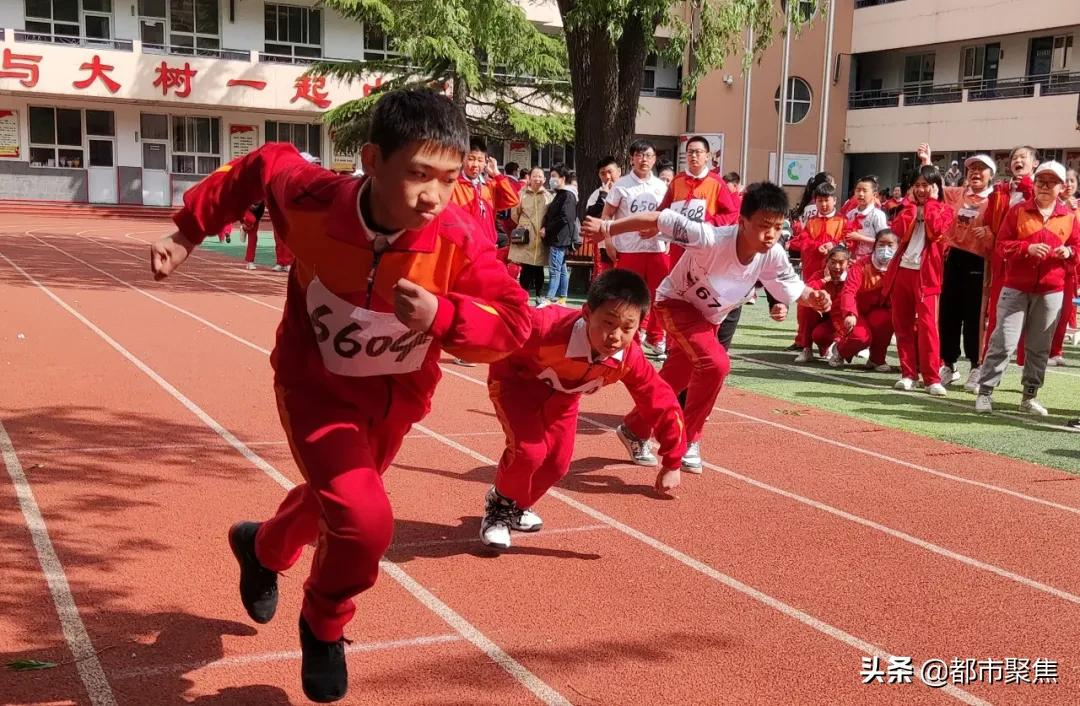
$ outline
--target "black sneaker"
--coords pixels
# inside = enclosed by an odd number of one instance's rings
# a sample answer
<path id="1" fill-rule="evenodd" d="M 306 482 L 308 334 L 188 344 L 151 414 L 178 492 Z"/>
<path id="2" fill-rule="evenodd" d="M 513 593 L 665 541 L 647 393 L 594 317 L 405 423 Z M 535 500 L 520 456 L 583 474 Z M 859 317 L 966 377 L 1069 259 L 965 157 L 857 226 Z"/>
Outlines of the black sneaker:
<path id="1" fill-rule="evenodd" d="M 228 535 L 230 547 L 240 566 L 240 591 L 242 602 L 248 614 L 256 623 L 263 624 L 268 623 L 274 616 L 278 602 L 277 573 L 262 566 L 255 555 L 255 537 L 261 523 L 251 522 L 239 522 L 231 527 Z"/>
<path id="2" fill-rule="evenodd" d="M 319 703 L 333 702 L 342 699 L 347 692 L 348 678 L 345 654 L 345 638 L 330 642 L 320 641 L 312 632 L 302 615 L 299 621 L 302 655 L 301 675 L 303 691 L 309 700 Z"/>
<path id="3" fill-rule="evenodd" d="M 795 342 L 784 349 L 786 351 L 800 351 L 804 347 L 796 343 Z"/>
<path id="4" fill-rule="evenodd" d="M 1069 428 L 1080 429 L 1080 418 L 1075 418 L 1077 419 L 1072 419 L 1067 421 L 1065 426 Z"/>

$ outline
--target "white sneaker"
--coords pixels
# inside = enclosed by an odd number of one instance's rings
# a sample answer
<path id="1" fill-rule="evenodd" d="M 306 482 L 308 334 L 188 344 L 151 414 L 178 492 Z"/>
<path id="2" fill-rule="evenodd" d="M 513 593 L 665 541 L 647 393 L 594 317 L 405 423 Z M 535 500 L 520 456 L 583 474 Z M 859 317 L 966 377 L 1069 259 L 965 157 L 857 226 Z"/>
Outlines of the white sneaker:
<path id="1" fill-rule="evenodd" d="M 251 270 L 252 271 L 257 269 L 257 265 L 253 262 L 249 262 L 251 263 L 247 263 L 246 268 L 247 270 Z"/>
<path id="2" fill-rule="evenodd" d="M 993 412 L 992 399 L 990 395 L 980 394 L 976 396 L 975 405 L 975 412 L 985 414 Z"/>
<path id="3" fill-rule="evenodd" d="M 1027 398 L 1022 400 L 1019 406 L 1019 411 L 1037 416 L 1048 416 L 1048 410 L 1034 398 Z"/>
<path id="4" fill-rule="evenodd" d="M 488 492 L 486 500 L 485 513 L 480 530 L 480 539 L 485 546 L 501 550 L 508 549 L 511 545 L 510 530 L 513 517 L 516 513 L 517 509 L 513 502 L 498 495 L 492 487 Z"/>
<path id="5" fill-rule="evenodd" d="M 794 362 L 798 364 L 806 363 L 814 359 L 812 348 L 803 348 L 797 356 L 795 357 Z"/>
<path id="6" fill-rule="evenodd" d="M 942 365 L 939 371 L 939 376 L 940 374 L 942 384 L 947 386 L 959 381 L 961 374 L 949 365 Z"/>
<path id="7" fill-rule="evenodd" d="M 892 369 L 891 366 L 885 363 L 878 365 L 873 364 L 868 362 L 867 366 L 871 368 L 876 372 L 882 373 L 886 373 L 891 372 Z"/>
<path id="8" fill-rule="evenodd" d="M 870 354 L 870 349 L 866 348 L 859 352 L 856 357 L 865 359 L 869 360 Z"/>
<path id="9" fill-rule="evenodd" d="M 477 367 L 478 364 L 458 358 L 454 360 L 454 363 L 460 366 L 465 367 Z"/>
<path id="10" fill-rule="evenodd" d="M 833 343 L 830 347 L 827 354 L 828 364 L 830 367 L 837 368 L 843 366 L 844 362 L 840 355 L 837 344 Z"/>
<path id="11" fill-rule="evenodd" d="M 903 377 L 894 384 L 894 389 L 898 390 L 909 391 L 913 390 L 915 386 L 915 381 L 910 378 Z"/>
<path id="12" fill-rule="evenodd" d="M 947 390 L 943 384 L 939 383 L 930 384 L 926 389 L 928 394 L 937 397 L 943 397 L 947 396 Z"/>
<path id="13" fill-rule="evenodd" d="M 687 443 L 687 448 L 682 460 L 681 470 L 688 473 L 695 474 L 702 474 L 702 461 L 700 451 L 700 441 Z"/>
<path id="14" fill-rule="evenodd" d="M 659 464 L 657 458 L 653 453 L 647 440 L 642 440 L 631 432 L 621 423 L 616 429 L 616 434 L 618 438 L 622 443 L 635 464 L 641 466 L 654 467 Z"/>
<path id="15" fill-rule="evenodd" d="M 511 518 L 510 527 L 512 530 L 522 532 L 536 532 L 542 529 L 543 522 L 539 515 L 530 509 L 518 509 L 515 515 Z"/>
<path id="16" fill-rule="evenodd" d="M 981 375 L 981 367 L 973 367 L 970 371 L 966 381 L 964 384 L 964 389 L 970 392 L 977 392 Z"/>
<path id="17" fill-rule="evenodd" d="M 1066 365 L 1064 356 L 1058 356 L 1056 357 L 1052 357 L 1048 359 L 1047 364 L 1049 366 L 1062 366 L 1062 367 Z"/>
<path id="18" fill-rule="evenodd" d="M 667 359 L 668 355 L 667 356 L 666 340 L 660 340 L 652 347 L 655 353 L 656 360 L 664 361 Z"/>
<path id="19" fill-rule="evenodd" d="M 537 303 L 535 308 L 539 309 L 544 308 L 550 306 L 553 302 L 546 298 L 540 298 L 539 302 Z"/>
<path id="20" fill-rule="evenodd" d="M 272 267 L 272 271 L 277 272 L 282 272 L 284 271 L 284 267 L 280 264 L 276 264 Z"/>

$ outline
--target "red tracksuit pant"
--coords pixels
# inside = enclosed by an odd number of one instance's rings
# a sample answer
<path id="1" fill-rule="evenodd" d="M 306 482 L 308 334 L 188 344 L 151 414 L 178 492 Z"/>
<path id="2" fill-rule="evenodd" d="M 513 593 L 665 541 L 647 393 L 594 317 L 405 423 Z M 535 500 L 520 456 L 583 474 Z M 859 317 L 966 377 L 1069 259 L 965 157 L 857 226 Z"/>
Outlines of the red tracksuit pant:
<path id="1" fill-rule="evenodd" d="M 257 225 L 253 228 L 245 228 L 246 238 L 247 238 L 245 255 L 245 262 L 250 263 L 254 263 L 258 237 L 258 229 Z"/>
<path id="2" fill-rule="evenodd" d="M 848 362 L 861 351 L 869 347 L 870 351 L 869 362 L 874 365 L 881 365 L 886 363 L 886 354 L 893 335 L 892 312 L 886 308 L 876 308 L 870 310 L 866 316 L 859 316 L 855 327 L 844 337 L 839 340 L 838 349 L 842 358 Z"/>
<path id="3" fill-rule="evenodd" d="M 284 267 L 292 265 L 295 258 L 293 254 L 275 232 L 275 250 L 276 264 L 280 265 Z"/>
<path id="4" fill-rule="evenodd" d="M 634 272 L 643 278 L 652 296 L 652 301 L 655 309 L 655 293 L 657 288 L 670 271 L 670 261 L 668 253 L 625 253 L 618 256 L 617 267 Z M 651 311 L 640 326 L 646 333 L 646 341 L 651 345 L 665 339 L 665 331 L 662 322 Z"/>
<path id="5" fill-rule="evenodd" d="M 545 386 L 541 391 L 531 384 L 520 385 L 495 381 L 489 381 L 489 394 L 506 437 L 506 446 L 496 470 L 495 487 L 500 494 L 515 501 L 520 508 L 530 508 L 567 474 L 572 459 L 577 425 L 579 396 L 553 391 Z"/>
<path id="6" fill-rule="evenodd" d="M 802 348 L 811 348 L 815 341 L 814 332 L 819 325 L 826 325 L 831 329 L 832 325 L 827 317 L 810 307 L 797 305 L 797 316 L 798 328 L 795 343 Z M 832 340 L 831 336 L 824 345 L 819 344 L 821 354 L 824 354 Z"/>
<path id="7" fill-rule="evenodd" d="M 914 380 L 921 374 L 924 384 L 928 386 L 940 382 L 940 343 L 937 318 L 939 294 L 923 294 L 919 271 L 900 267 L 891 294 L 892 321 L 896 337 L 902 377 Z"/>
<path id="8" fill-rule="evenodd" d="M 256 554 L 259 562 L 269 569 L 282 573 L 298 562 L 305 545 L 316 543 L 315 555 L 304 588 L 302 614 L 317 638 L 326 641 L 338 640 L 356 610 L 352 598 L 375 584 L 379 569 L 379 563 L 393 536 L 393 514 L 381 477 L 395 455 L 411 425 L 389 414 L 389 418 L 368 418 L 332 400 L 277 389 L 279 414 L 297 464 L 306 481 L 289 491 L 274 517 L 262 524 L 256 538 Z"/>
<path id="9" fill-rule="evenodd" d="M 724 381 L 730 370 L 730 362 L 727 352 L 717 339 L 717 325 L 709 323 L 693 305 L 680 301 L 663 301 L 657 304 L 655 314 L 662 320 L 668 335 L 668 357 L 659 373 L 660 377 L 668 383 L 678 396 L 683 390 L 687 392 L 684 413 L 686 438 L 688 443 L 700 440 L 704 425 L 710 415 Z M 652 430 L 635 408 L 626 417 L 624 422 L 632 433 L 642 439 L 651 438 Z"/>

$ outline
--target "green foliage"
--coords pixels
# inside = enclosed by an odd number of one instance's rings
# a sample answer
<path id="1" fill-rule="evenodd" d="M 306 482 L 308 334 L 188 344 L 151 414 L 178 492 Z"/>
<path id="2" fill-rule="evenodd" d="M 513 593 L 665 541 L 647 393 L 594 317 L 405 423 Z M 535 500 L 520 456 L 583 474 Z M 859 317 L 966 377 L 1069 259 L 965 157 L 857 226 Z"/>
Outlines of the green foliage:
<path id="1" fill-rule="evenodd" d="M 323 119 L 335 132 L 335 141 L 345 145 L 358 145 L 366 132 L 366 119 L 381 91 L 421 86 L 452 87 L 455 100 L 467 105 L 471 131 L 498 139 L 524 138 L 538 144 L 571 139 L 573 132 L 565 45 L 561 37 L 542 34 L 527 18 L 523 9 L 505 0 L 323 0 L 324 5 L 383 34 L 396 55 L 383 60 L 317 63 L 310 73 L 335 77 L 347 81 L 367 80 L 379 74 L 386 81 L 369 96 L 345 104 L 326 113 Z"/>

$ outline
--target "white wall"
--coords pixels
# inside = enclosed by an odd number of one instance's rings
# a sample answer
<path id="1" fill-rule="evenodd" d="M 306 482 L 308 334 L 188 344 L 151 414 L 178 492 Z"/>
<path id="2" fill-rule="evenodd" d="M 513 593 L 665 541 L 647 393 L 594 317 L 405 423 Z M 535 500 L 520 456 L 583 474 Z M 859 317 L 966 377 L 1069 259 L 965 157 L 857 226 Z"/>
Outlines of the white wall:
<path id="1" fill-rule="evenodd" d="M 22 0 L 4 0 L 0 2 L 0 27 L 20 30 L 24 28 L 24 15 L 25 5 Z"/>
<path id="2" fill-rule="evenodd" d="M 137 0 L 113 0 L 113 38 L 130 40 L 139 39 L 139 26 Z M 12 0 L 12 2 L 19 2 L 19 0 Z"/>
<path id="3" fill-rule="evenodd" d="M 248 0 L 238 0 L 235 4 L 235 21 L 230 23 L 228 19 L 228 0 L 220 0 L 222 7 L 221 38 L 221 46 L 225 49 L 263 51 L 265 35 L 264 22 L 264 2 Z"/>

